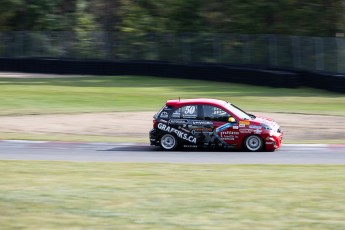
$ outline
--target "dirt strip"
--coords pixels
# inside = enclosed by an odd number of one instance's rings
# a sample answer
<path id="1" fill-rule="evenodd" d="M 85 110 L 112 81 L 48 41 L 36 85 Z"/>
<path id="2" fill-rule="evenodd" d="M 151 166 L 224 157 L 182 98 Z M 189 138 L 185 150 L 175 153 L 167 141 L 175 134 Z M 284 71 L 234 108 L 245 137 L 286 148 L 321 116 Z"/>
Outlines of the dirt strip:
<path id="1" fill-rule="evenodd" d="M 37 134 L 43 135 L 56 134 L 90 135 L 99 135 L 103 136 L 148 138 L 148 133 L 152 126 L 152 117 L 155 112 L 116 112 L 112 113 L 94 113 L 55 115 L 35 115 L 13 116 L 0 116 L 0 133 L 17 133 L 34 135 Z M 334 140 L 339 140 L 345 142 L 345 117 L 337 116 L 310 115 L 296 114 L 269 113 L 253 113 L 255 114 L 270 117 L 277 121 L 280 125 L 285 134 L 285 140 L 300 142 L 300 140 L 328 140 L 327 142 Z"/>

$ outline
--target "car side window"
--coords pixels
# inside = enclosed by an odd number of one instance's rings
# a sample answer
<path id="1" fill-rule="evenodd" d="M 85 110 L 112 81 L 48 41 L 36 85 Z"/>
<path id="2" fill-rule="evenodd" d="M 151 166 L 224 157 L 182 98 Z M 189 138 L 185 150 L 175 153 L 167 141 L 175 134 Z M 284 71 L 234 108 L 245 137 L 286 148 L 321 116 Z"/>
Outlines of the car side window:
<path id="1" fill-rule="evenodd" d="M 189 105 L 187 106 L 181 107 L 172 112 L 171 118 L 178 118 L 193 119 L 197 119 L 198 115 L 198 106 L 196 105 Z"/>
<path id="2" fill-rule="evenodd" d="M 204 117 L 205 120 L 214 121 L 224 122 L 228 122 L 229 117 L 231 117 L 231 115 L 223 110 L 217 107 L 213 106 L 204 105 L 203 107 Z"/>

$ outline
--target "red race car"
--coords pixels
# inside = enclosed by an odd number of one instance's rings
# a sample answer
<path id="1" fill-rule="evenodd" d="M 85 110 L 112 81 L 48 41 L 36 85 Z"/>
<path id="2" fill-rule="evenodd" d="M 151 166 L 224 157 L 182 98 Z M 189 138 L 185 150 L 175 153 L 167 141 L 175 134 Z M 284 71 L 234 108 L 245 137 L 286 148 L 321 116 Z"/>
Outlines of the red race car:
<path id="1" fill-rule="evenodd" d="M 212 99 L 186 99 L 182 100 L 168 100 L 165 106 L 154 116 L 153 125 L 153 129 L 149 132 L 151 145 L 161 146 L 162 150 L 174 150 L 180 147 L 191 148 L 205 147 L 206 148 L 217 147 L 242 149 L 248 151 L 273 151 L 281 147 L 282 143 L 283 133 L 278 124 L 271 119 L 252 115 L 245 112 L 239 108 L 232 104 L 222 100 Z"/>

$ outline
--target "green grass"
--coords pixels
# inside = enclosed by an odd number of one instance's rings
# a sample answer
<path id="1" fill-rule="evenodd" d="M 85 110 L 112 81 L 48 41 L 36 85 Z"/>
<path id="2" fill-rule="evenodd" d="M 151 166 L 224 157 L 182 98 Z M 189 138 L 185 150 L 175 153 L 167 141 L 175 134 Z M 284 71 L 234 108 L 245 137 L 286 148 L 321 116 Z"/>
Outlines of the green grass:
<path id="1" fill-rule="evenodd" d="M 345 229 L 345 208 L 344 204 L 345 184 L 345 166 L 327 166 L 249 165 L 156 164 L 84 163 L 17 161 L 0 161 L 0 215 L 1 229 L 136 229 L 208 229 L 303 229 L 308 230 Z"/>
<path id="2" fill-rule="evenodd" d="M 31 79 L 0 78 L 0 115 L 21 114 L 72 113 L 110 111 L 156 111 L 164 104 L 167 99 L 207 97 L 224 99 L 233 103 L 246 110 L 252 111 L 285 112 L 319 114 L 345 115 L 345 95 L 321 90 L 306 88 L 293 89 L 264 87 L 227 83 L 191 80 L 134 76 L 111 76 L 107 77 L 57 78 Z"/>

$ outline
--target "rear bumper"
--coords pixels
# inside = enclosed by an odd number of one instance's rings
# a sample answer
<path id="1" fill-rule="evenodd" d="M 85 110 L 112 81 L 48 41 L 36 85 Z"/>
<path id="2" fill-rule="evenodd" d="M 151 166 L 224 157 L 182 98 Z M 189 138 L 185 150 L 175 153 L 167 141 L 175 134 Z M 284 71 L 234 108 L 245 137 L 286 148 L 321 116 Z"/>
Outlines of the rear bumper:
<path id="1" fill-rule="evenodd" d="M 159 145 L 158 134 L 156 129 L 152 129 L 149 133 L 150 143 L 150 145 L 154 145 L 155 146 Z"/>

